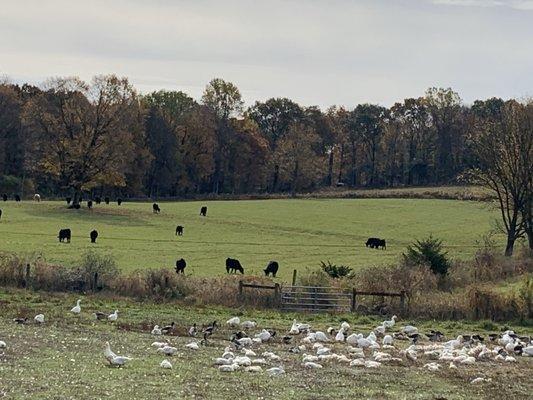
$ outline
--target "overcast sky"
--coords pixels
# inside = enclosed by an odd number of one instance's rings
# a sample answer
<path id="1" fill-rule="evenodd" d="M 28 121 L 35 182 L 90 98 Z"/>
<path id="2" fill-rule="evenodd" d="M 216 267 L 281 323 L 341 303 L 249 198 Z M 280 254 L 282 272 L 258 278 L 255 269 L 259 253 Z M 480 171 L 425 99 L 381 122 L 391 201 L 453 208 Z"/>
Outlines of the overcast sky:
<path id="1" fill-rule="evenodd" d="M 520 98 L 533 95 L 533 0 L 186 0 L 0 0 L 0 75 L 6 75 L 14 81 L 38 83 L 48 77 L 76 75 L 87 79 L 96 74 L 114 73 L 128 77 L 141 92 L 162 89 L 180 89 L 199 99 L 207 82 L 214 77 L 220 77 L 236 83 L 248 104 L 271 97 L 289 97 L 302 104 L 326 107 L 333 104 L 351 106 L 366 102 L 388 105 L 407 97 L 419 96 L 430 86 L 453 87 L 468 104 L 475 99 L 495 96 Z"/>

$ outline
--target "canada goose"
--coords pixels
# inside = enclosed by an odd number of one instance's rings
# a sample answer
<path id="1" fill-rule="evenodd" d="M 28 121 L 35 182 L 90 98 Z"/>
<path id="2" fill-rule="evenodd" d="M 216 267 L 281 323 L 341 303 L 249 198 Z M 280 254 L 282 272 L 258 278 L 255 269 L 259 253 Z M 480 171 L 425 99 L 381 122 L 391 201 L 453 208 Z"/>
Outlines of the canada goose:
<path id="1" fill-rule="evenodd" d="M 173 332 L 175 328 L 175 322 L 173 322 L 169 325 L 165 326 L 162 328 L 161 329 L 162 334 L 169 334 Z"/>
<path id="2" fill-rule="evenodd" d="M 287 335 L 282 337 L 282 340 L 284 344 L 290 344 L 292 340 L 292 338 L 294 337 L 290 336 Z"/>
<path id="3" fill-rule="evenodd" d="M 75 314 L 79 314 L 81 311 L 80 302 L 81 304 L 81 299 L 78 299 L 75 306 L 71 309 L 71 312 Z"/>
<path id="4" fill-rule="evenodd" d="M 18 324 L 25 324 L 27 322 L 28 318 L 26 317 L 22 318 L 14 318 L 13 321 Z"/>
<path id="5" fill-rule="evenodd" d="M 94 318 L 98 320 L 103 320 L 107 318 L 107 314 L 106 314 L 102 312 L 96 312 L 92 314 L 96 317 Z"/>

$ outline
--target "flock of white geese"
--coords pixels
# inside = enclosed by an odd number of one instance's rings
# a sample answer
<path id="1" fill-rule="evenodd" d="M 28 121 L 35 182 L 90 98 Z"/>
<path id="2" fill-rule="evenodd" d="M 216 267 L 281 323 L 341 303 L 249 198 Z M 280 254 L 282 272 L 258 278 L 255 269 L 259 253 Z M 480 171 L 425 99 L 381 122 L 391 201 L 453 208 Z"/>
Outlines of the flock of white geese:
<path id="1" fill-rule="evenodd" d="M 301 358 L 300 365 L 308 369 L 321 369 L 328 365 L 340 364 L 364 368 L 380 368 L 383 364 L 398 365 L 420 365 L 428 371 L 435 372 L 446 366 L 450 369 L 456 369 L 481 362 L 514 363 L 519 356 L 533 357 L 533 342 L 531 337 L 520 337 L 510 330 L 498 335 L 490 335 L 487 342 L 481 335 L 460 335 L 454 339 L 445 341 L 443 333 L 433 330 L 428 334 L 422 335 L 415 326 L 407 325 L 395 330 L 397 317 L 393 316 L 390 320 L 384 321 L 367 335 L 353 332 L 349 324 L 343 321 L 339 327 L 330 327 L 326 331 L 314 330 L 308 323 L 299 323 L 295 320 L 290 328 L 281 338 L 281 342 L 287 346 L 283 357 L 265 348 L 277 340 L 275 331 L 268 329 L 258 329 L 256 322 L 248 320 L 243 321 L 238 317 L 230 318 L 226 323 L 227 328 L 235 331 L 231 336 L 221 356 L 213 359 L 213 365 L 223 372 L 241 371 L 259 373 L 264 371 L 270 375 L 285 374 L 284 361 L 288 361 L 287 354 Z M 184 345 L 185 350 L 197 351 L 218 328 L 216 321 L 199 331 L 195 324 L 188 329 L 188 336 L 194 340 Z M 106 342 L 104 348 L 104 357 L 111 366 L 123 367 L 133 358 L 114 353 L 111 349 L 110 343 Z M 178 354 L 178 348 L 166 341 L 154 341 L 151 345 L 158 354 L 169 358 Z M 173 323 L 167 327 L 154 326 L 150 333 L 155 336 L 160 336 L 173 331 L 175 327 Z M 118 309 L 111 314 L 97 313 L 92 314 L 98 319 L 106 319 L 112 322 L 118 321 Z M 172 363 L 166 358 L 159 363 L 161 368 L 172 369 Z M 70 311 L 74 314 L 81 314 L 81 299 Z M 35 323 L 44 324 L 46 319 L 42 313 L 34 317 Z M 490 380 L 490 378 L 478 377 L 470 382 L 475 384 Z M 194 339 L 199 332 L 203 332 L 203 340 L 199 341 Z M 0 339 L 0 349 L 6 349 L 8 344 Z M 27 319 L 15 318 L 16 323 L 26 323 Z M 425 344 L 419 343 L 424 335 L 428 339 Z M 401 342 L 408 343 L 407 347 L 400 345 Z"/>

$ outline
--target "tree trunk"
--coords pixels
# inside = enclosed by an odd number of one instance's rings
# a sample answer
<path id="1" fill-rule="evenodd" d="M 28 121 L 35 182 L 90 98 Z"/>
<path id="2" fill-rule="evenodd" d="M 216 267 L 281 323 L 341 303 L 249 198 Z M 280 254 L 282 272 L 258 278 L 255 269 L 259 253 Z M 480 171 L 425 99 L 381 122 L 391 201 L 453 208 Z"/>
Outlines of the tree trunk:
<path id="1" fill-rule="evenodd" d="M 273 193 L 277 192 L 278 188 L 279 174 L 279 165 L 275 165 L 274 167 L 273 180 L 272 185 L 272 189 L 271 189 Z"/>
<path id="2" fill-rule="evenodd" d="M 354 142 L 352 142 L 351 161 L 351 182 L 350 182 L 353 187 L 355 187 L 357 183 L 357 179 L 356 162 L 356 147 Z"/>
<path id="3" fill-rule="evenodd" d="M 291 186 L 291 190 L 293 197 L 296 193 L 297 179 L 298 179 L 299 173 L 299 161 L 297 160 L 296 159 L 295 163 L 292 180 Z"/>
<path id="4" fill-rule="evenodd" d="M 507 232 L 507 241 L 505 251 L 505 256 L 509 256 L 508 257 L 512 256 L 516 239 L 516 228 L 512 225 Z"/>
<path id="5" fill-rule="evenodd" d="M 334 157 L 333 150 L 331 150 L 329 156 L 328 169 L 328 173 L 326 181 L 326 185 L 329 186 L 333 185 L 332 184 L 333 167 L 334 161 Z"/>
<path id="6" fill-rule="evenodd" d="M 344 145 L 345 144 L 341 145 L 339 159 L 339 170 L 337 182 L 342 182 L 343 173 L 344 161 Z"/>

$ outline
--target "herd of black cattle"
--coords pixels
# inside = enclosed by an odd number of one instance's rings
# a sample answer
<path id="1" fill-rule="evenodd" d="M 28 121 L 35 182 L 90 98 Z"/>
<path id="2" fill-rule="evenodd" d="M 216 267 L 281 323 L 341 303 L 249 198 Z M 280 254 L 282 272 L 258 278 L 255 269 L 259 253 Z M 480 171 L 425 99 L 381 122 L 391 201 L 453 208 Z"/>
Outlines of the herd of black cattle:
<path id="1" fill-rule="evenodd" d="M 226 273 L 235 273 L 239 272 L 244 275 L 244 269 L 239 260 L 231 258 L 226 258 Z M 364 246 L 374 249 L 386 249 L 386 240 L 378 238 L 368 238 Z M 264 271 L 265 275 L 276 277 L 280 264 L 276 261 L 270 261 Z M 72 236 L 72 232 L 70 228 L 59 229 L 58 238 L 60 242 L 70 243 Z M 176 261 L 175 272 L 183 274 L 188 263 L 182 258 Z M 97 230 L 92 230 L 89 235 L 91 243 L 96 243 L 99 234 Z M 175 236 L 183 236 L 185 228 L 181 225 L 177 225 L 175 232 Z M 66 201 L 70 208 L 79 209 L 80 203 L 73 204 L 71 198 L 67 196 Z M 152 207 L 153 213 L 158 214 L 162 211 L 157 203 L 153 203 Z M 200 210 L 200 216 L 207 217 L 207 206 L 202 206 Z M 87 207 L 91 209 L 93 205 L 93 200 L 88 200 Z M 97 204 L 101 204 L 102 201 L 100 197 L 96 197 L 94 201 Z M 21 202 L 20 196 L 17 195 L 14 197 L 16 202 Z M 105 196 L 104 201 L 108 205 L 110 202 L 110 198 Z M 120 206 L 124 200 L 118 198 L 116 203 Z M 2 197 L 4 202 L 8 200 L 7 194 L 3 194 Z M 0 219 L 2 216 L 2 211 L 0 208 Z"/>

